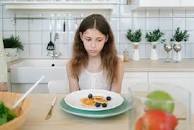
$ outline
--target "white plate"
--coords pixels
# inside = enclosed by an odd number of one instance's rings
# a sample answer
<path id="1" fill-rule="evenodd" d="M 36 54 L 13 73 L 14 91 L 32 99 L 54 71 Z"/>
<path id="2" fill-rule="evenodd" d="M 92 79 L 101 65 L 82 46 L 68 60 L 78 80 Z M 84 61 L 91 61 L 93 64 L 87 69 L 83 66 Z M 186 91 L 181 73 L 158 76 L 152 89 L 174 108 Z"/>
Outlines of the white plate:
<path id="1" fill-rule="evenodd" d="M 66 103 L 68 105 L 74 108 L 82 110 L 94 111 L 98 111 L 112 109 L 116 107 L 121 105 L 122 104 L 124 100 L 122 96 L 120 94 L 113 92 L 105 90 L 102 90 L 97 89 L 93 90 L 82 90 L 71 93 L 67 95 L 64 99 L 64 100 Z M 110 96 L 111 98 L 111 100 L 107 102 L 107 107 L 101 107 L 103 106 L 97 107 L 89 107 L 83 106 L 83 105 L 80 101 L 80 99 L 85 98 L 87 98 L 90 93 L 94 96 L 101 96 L 105 97 Z"/>

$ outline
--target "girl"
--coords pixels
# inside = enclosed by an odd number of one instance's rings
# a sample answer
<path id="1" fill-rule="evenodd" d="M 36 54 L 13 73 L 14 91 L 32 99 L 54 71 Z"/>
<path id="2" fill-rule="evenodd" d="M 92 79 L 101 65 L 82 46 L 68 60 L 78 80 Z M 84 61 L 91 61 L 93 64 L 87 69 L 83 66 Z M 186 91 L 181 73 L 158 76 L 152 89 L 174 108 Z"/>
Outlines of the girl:
<path id="1" fill-rule="evenodd" d="M 104 89 L 120 93 L 121 89 L 121 85 L 123 76 L 123 66 L 122 61 L 117 56 L 117 52 L 115 46 L 114 37 L 110 26 L 106 20 L 102 15 L 96 14 L 92 14 L 84 19 L 81 23 L 75 34 L 73 46 L 73 54 L 71 59 L 67 66 L 67 71 L 69 82 L 69 86 L 71 92 L 84 89 Z"/>

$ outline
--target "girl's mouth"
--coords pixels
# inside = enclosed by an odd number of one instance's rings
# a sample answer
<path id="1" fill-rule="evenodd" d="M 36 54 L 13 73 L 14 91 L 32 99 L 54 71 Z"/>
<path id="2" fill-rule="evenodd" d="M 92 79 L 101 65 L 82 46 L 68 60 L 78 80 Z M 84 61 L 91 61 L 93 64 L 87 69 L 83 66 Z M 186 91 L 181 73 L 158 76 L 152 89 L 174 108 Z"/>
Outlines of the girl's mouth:
<path id="1" fill-rule="evenodd" d="M 96 51 L 94 50 L 89 50 L 89 53 L 96 53 Z"/>

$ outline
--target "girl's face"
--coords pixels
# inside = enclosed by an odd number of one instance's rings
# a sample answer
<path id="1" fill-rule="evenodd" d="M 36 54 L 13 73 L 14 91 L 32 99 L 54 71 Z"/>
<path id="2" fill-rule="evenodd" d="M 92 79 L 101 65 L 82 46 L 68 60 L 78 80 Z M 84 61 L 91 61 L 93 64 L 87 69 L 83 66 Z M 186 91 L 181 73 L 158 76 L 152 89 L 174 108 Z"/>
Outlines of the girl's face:
<path id="1" fill-rule="evenodd" d="M 87 29 L 84 33 L 80 33 L 80 36 L 83 42 L 85 48 L 89 56 L 96 56 L 100 55 L 101 50 L 103 49 L 104 45 L 107 40 L 107 37 L 99 31 L 97 29 L 93 28 L 91 29 Z"/>

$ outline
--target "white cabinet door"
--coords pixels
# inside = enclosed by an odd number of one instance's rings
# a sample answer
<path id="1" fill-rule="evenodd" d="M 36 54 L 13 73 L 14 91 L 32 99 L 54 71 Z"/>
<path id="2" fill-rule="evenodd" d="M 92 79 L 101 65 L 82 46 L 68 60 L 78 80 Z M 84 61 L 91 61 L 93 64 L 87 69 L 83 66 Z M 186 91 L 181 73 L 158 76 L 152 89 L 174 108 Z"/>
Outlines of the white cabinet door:
<path id="1" fill-rule="evenodd" d="M 150 72 L 149 75 L 149 80 L 150 84 L 155 83 L 164 83 L 168 85 L 168 84 L 170 85 L 171 84 L 179 86 L 184 88 L 188 90 L 189 92 L 190 90 L 191 96 L 191 106 L 192 114 L 194 114 L 194 73 L 190 72 Z M 167 86 L 162 86 L 165 87 L 169 87 Z M 174 92 L 175 94 L 175 91 Z"/>
<path id="2" fill-rule="evenodd" d="M 132 91 L 147 91 L 148 87 L 147 82 L 147 72 L 126 72 L 125 71 L 123 80 L 122 85 L 122 93 L 127 93 L 128 91 L 128 87 L 131 88 Z"/>
<path id="3" fill-rule="evenodd" d="M 193 7 L 194 5 L 194 1 L 192 0 L 181 0 L 180 6 L 183 7 Z"/>
<path id="4" fill-rule="evenodd" d="M 176 7 L 180 6 L 180 0 L 135 0 L 137 1 L 132 3 L 136 3 L 141 7 Z"/>

